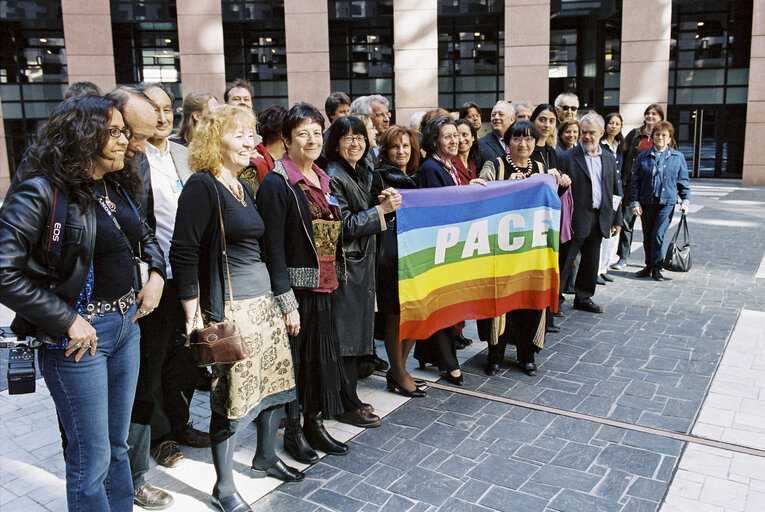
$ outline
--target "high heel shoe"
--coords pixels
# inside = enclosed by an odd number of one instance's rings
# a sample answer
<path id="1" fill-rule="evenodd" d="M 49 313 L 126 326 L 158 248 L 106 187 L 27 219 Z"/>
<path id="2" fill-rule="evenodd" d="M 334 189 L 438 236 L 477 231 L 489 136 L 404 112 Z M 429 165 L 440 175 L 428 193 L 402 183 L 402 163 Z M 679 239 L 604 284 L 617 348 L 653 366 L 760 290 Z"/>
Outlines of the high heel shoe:
<path id="1" fill-rule="evenodd" d="M 348 445 L 332 438 L 323 425 L 323 421 L 321 413 L 307 415 L 305 419 L 304 431 L 305 437 L 311 447 L 315 450 L 320 450 L 330 455 L 346 455 L 349 450 Z"/>
<path id="2" fill-rule="evenodd" d="M 458 386 L 462 386 L 464 381 L 462 372 L 459 376 L 455 376 L 451 375 L 448 371 L 441 375 L 444 379 L 454 385 Z"/>
<path id="3" fill-rule="evenodd" d="M 386 373 L 387 389 L 392 392 L 401 394 L 406 397 L 411 398 L 418 397 L 422 397 L 426 396 L 426 392 L 420 389 L 415 386 L 415 389 L 411 391 L 406 389 L 401 385 L 393 379 L 390 370 Z"/>

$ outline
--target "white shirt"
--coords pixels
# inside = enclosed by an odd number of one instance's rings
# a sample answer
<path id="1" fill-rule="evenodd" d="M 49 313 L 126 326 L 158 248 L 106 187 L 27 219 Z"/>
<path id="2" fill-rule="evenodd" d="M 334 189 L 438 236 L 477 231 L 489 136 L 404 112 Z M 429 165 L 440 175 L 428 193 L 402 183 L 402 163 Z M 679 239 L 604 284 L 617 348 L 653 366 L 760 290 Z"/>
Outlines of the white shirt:
<path id="1" fill-rule="evenodd" d="M 597 146 L 597 152 L 591 155 L 583 145 L 582 148 L 585 156 L 585 160 L 590 174 L 592 186 L 592 209 L 600 209 L 601 205 L 602 197 L 602 148 L 599 143 Z"/>
<path id="2" fill-rule="evenodd" d="M 182 183 L 178 176 L 175 165 L 169 150 L 169 141 L 164 153 L 147 141 L 146 148 L 146 155 L 150 166 L 151 182 L 154 204 L 153 212 L 156 219 L 156 237 L 165 256 L 167 279 L 173 278 L 169 260 L 170 242 L 172 237 L 179 197 L 182 189 Z"/>

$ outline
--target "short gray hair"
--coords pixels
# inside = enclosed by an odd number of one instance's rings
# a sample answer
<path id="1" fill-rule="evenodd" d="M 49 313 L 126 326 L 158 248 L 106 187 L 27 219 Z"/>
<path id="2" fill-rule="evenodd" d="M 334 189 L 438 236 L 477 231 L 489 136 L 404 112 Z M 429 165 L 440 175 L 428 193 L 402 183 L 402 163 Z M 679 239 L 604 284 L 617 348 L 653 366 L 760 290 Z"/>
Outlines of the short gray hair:
<path id="1" fill-rule="evenodd" d="M 531 102 L 525 100 L 522 100 L 518 101 L 514 101 L 513 100 L 512 105 L 517 114 L 517 108 L 520 107 L 524 107 L 529 109 L 533 111 L 535 107 Z"/>
<path id="2" fill-rule="evenodd" d="M 509 115 L 513 117 L 514 118 L 516 117 L 516 113 L 515 109 L 511 103 L 504 100 L 500 100 L 496 102 L 496 104 L 492 107 L 492 111 L 498 106 L 506 106 L 507 110 L 509 111 Z"/>
<path id="3" fill-rule="evenodd" d="M 355 113 L 360 114 L 372 115 L 371 106 L 372 103 L 378 102 L 384 104 L 388 109 L 390 105 L 388 100 L 384 96 L 377 94 L 373 95 L 363 96 L 357 98 L 351 102 L 350 109 L 350 115 Z"/>
<path id="4" fill-rule="evenodd" d="M 586 122 L 590 124 L 597 124 L 602 132 L 605 130 L 605 122 L 603 117 L 594 111 L 590 111 L 580 119 L 580 126 Z"/>
<path id="5" fill-rule="evenodd" d="M 571 92 L 565 92 L 560 94 L 555 98 L 554 105 L 556 108 L 561 106 L 560 105 L 561 101 L 566 97 L 573 98 L 575 101 L 578 108 L 579 104 L 579 99 L 577 95 Z"/>
<path id="6" fill-rule="evenodd" d="M 409 124 L 410 128 L 415 129 L 413 130 L 419 131 L 419 127 L 421 123 L 422 119 L 427 112 L 424 110 L 418 110 L 413 113 L 410 118 Z"/>

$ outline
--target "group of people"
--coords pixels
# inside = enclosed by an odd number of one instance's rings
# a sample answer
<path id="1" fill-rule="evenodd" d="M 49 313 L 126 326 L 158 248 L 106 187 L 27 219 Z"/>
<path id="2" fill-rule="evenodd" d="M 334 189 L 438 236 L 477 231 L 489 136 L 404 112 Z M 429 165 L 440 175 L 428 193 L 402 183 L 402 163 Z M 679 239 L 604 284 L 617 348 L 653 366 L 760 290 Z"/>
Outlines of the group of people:
<path id="1" fill-rule="evenodd" d="M 622 138 L 620 114 L 587 113 L 577 120 L 578 100 L 572 93 L 559 96 L 554 105 L 499 101 L 491 111 L 490 131 L 482 136 L 481 108 L 469 102 L 455 116 L 442 109 L 416 113 L 408 126 L 392 125 L 388 99 L 377 94 L 352 100 L 344 93 L 331 93 L 324 106 L 331 125 L 313 104 L 271 105 L 257 117 L 252 109 L 253 86 L 243 79 L 228 84 L 220 106 L 212 93 L 194 91 L 183 99 L 181 126 L 174 136 L 173 96 L 161 83 L 119 88 L 105 95 L 91 84 L 75 84 L 39 131 L 37 142 L 27 150 L 0 212 L 0 302 L 15 310 L 14 330 L 45 342 L 39 351 L 41 371 L 57 408 L 66 465 L 69 510 L 130 510 L 134 504 L 156 510 L 171 506 L 172 495 L 145 482 L 150 457 L 169 468 L 184 460 L 180 445 L 211 448 L 216 479 L 211 498 L 214 506 L 226 512 L 251 510 L 234 485 L 233 461 L 236 433 L 254 421 L 259 432 L 250 475 L 296 482 L 306 476 L 276 456 L 277 431 L 284 420 L 284 448 L 297 462 L 315 464 L 319 453 L 346 455 L 350 447 L 329 435 L 323 421 L 331 418 L 368 429 L 380 425 L 380 417 L 357 394 L 358 379 L 381 367 L 374 352 L 375 333 L 383 338 L 390 366 L 386 374 L 388 390 L 410 397 L 426 397 L 426 388 L 405 369 L 411 350 L 422 368 L 431 363 L 455 386 L 464 382 L 455 351 L 472 342 L 462 334 L 464 321 L 440 330 L 425 340 L 400 340 L 395 211 L 402 205 L 399 190 L 485 184 L 492 180 L 525 179 L 539 173 L 554 175 L 563 206 L 560 258 L 560 298 L 570 284 L 575 289 L 574 308 L 600 314 L 604 310 L 592 301 L 598 279 L 608 278 L 608 267 L 618 252 L 617 269 L 627 262 L 635 217 L 642 217 L 646 267 L 636 275 L 660 280 L 663 237 L 679 196 L 684 213 L 690 197 L 685 159 L 673 146 L 673 129 L 657 104 L 646 109 L 645 124 Z M 185 341 L 191 331 L 221 321 L 236 323 L 250 354 L 242 361 L 211 366 L 209 433 L 197 429 L 189 422 L 189 403 L 205 372 L 196 366 Z M 490 344 L 486 374 L 498 373 L 507 343 L 515 344 L 521 370 L 532 376 L 538 372 L 533 355 L 544 346 L 545 333 L 555 331 L 552 312 L 522 309 L 479 323 L 479 336 Z"/>

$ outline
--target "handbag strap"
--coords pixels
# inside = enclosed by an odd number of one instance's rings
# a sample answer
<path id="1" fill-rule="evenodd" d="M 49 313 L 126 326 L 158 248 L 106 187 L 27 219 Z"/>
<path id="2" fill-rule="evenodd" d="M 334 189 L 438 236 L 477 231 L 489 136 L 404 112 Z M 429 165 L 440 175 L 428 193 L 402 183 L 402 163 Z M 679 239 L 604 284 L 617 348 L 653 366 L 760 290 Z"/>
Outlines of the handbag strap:
<path id="1" fill-rule="evenodd" d="M 674 234 L 671 240 L 671 244 L 676 244 L 679 235 L 682 229 L 684 235 L 684 241 L 687 245 L 690 239 L 689 232 L 686 215 L 685 213 L 682 213 L 677 229 Z"/>
<path id="2" fill-rule="evenodd" d="M 232 317 L 234 312 L 232 302 L 234 299 L 230 275 L 229 265 L 227 251 L 224 223 L 222 214 L 220 192 L 216 183 L 215 185 L 216 195 L 219 218 L 222 246 L 222 254 L 224 258 L 227 280 L 229 295 L 229 304 L 231 309 Z M 217 178 L 213 177 L 214 178 L 217 182 Z"/>

